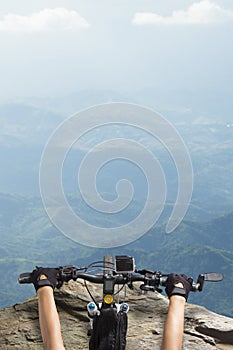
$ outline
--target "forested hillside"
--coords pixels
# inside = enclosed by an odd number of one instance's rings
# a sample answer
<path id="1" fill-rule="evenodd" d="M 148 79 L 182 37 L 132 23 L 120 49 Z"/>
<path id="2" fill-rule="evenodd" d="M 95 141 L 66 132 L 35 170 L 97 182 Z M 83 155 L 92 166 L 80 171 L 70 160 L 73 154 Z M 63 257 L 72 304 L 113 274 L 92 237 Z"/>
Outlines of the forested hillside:
<path id="1" fill-rule="evenodd" d="M 129 254 L 135 256 L 137 267 L 144 267 L 159 270 L 165 273 L 174 272 L 186 273 L 196 279 L 199 273 L 215 271 L 224 273 L 224 281 L 217 283 L 206 283 L 202 293 L 193 293 L 190 298 L 191 302 L 204 305 L 212 310 L 226 315 L 233 316 L 232 290 L 233 280 L 233 254 L 232 250 L 233 230 L 233 212 L 214 220 L 204 223 L 185 221 L 170 235 L 165 234 L 165 230 L 163 224 L 153 229 L 136 242 L 122 247 L 109 250 L 84 247 L 70 240 L 57 231 L 50 223 L 39 199 L 5 195 L 0 195 L 0 202 L 1 217 L 0 222 L 1 249 L 0 270 L 1 275 L 0 292 L 1 307 L 22 301 L 27 297 L 34 294 L 33 286 L 18 285 L 17 280 L 19 273 L 32 270 L 35 265 L 54 266 L 69 264 L 83 265 L 95 260 L 99 260 L 108 252 L 115 254 Z"/>
<path id="2" fill-rule="evenodd" d="M 148 148 L 159 160 L 166 176 L 167 188 L 166 205 L 159 220 L 154 227 L 140 239 L 129 245 L 109 250 L 114 254 L 129 254 L 135 256 L 137 265 L 167 272 L 183 272 L 196 278 L 200 272 L 221 271 L 225 277 L 223 282 L 216 284 L 206 284 L 204 292 L 192 295 L 190 299 L 207 306 L 211 309 L 227 315 L 233 315 L 232 287 L 233 283 L 233 213 L 233 190 L 232 186 L 233 166 L 232 142 L 233 124 L 226 119 L 217 120 L 208 115 L 204 118 L 192 113 L 181 114 L 174 112 L 166 111 L 186 144 L 192 160 L 194 177 L 193 194 L 189 208 L 183 221 L 171 235 L 166 235 L 165 226 L 170 215 L 177 195 L 177 170 L 168 153 L 159 145 L 136 129 L 134 130 L 102 129 L 83 139 L 80 145 L 70 152 L 63 178 L 64 189 L 70 205 L 85 219 L 103 227 L 109 227 L 113 224 L 120 224 L 116 215 L 110 224 L 108 215 L 97 216 L 97 212 L 92 213 L 89 207 L 84 204 L 77 190 L 77 168 L 94 139 L 98 144 L 110 137 L 130 137 L 137 142 L 145 141 Z M 1 165 L 0 182 L 0 234 L 1 241 L 0 252 L 0 302 L 2 307 L 22 300 L 34 293 L 33 286 L 19 286 L 16 281 L 20 272 L 32 270 L 35 265 L 45 265 L 54 266 L 66 264 L 84 264 L 100 259 L 107 251 L 103 249 L 95 249 L 83 246 L 69 240 L 52 226 L 43 207 L 40 197 L 39 180 L 40 159 L 46 142 L 51 134 L 67 115 L 68 110 L 70 114 L 93 103 L 102 102 L 99 95 L 92 91 L 86 101 L 81 94 L 73 96 L 67 108 L 67 99 L 45 103 L 12 103 L 0 104 L 0 161 Z M 146 197 L 142 196 L 143 178 L 129 162 L 124 164 L 119 162 L 105 168 L 97 179 L 96 186 L 105 199 L 114 199 L 116 185 L 119 180 L 125 178 L 132 182 L 136 196 L 125 213 L 121 213 L 120 219 L 124 222 L 140 211 Z M 109 92 L 116 101 L 127 99 Z M 101 96 L 106 102 L 106 95 Z"/>

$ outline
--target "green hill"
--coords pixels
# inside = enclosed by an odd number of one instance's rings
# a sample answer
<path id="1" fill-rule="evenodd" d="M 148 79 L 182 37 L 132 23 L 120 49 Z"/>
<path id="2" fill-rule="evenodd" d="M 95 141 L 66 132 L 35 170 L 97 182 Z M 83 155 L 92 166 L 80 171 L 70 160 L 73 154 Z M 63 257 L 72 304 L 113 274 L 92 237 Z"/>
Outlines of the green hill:
<path id="1" fill-rule="evenodd" d="M 128 245 L 118 248 L 107 250 L 113 254 L 129 254 L 135 256 L 137 267 L 144 267 L 159 270 L 165 273 L 173 272 L 184 273 L 196 279 L 199 273 L 215 271 L 223 273 L 225 278 L 221 283 L 205 283 L 204 293 L 192 293 L 190 301 L 206 306 L 212 310 L 226 315 L 233 316 L 232 288 L 233 284 L 233 224 L 233 213 L 228 214 L 205 223 L 185 221 L 170 235 L 166 235 L 163 224 L 152 229 L 140 239 Z M 101 258 L 108 251 L 104 249 L 95 249 L 82 246 L 70 240 L 60 233 L 52 226 L 43 209 L 42 204 L 38 198 L 30 198 L 1 194 L 0 199 L 0 235 L 1 239 L 0 256 L 0 272 L 1 276 L 0 285 L 0 306 L 3 307 L 23 300 L 34 293 L 33 287 L 29 285 L 18 285 L 17 280 L 19 273 L 32 270 L 35 265 L 50 266 L 73 264 L 82 265 Z"/>

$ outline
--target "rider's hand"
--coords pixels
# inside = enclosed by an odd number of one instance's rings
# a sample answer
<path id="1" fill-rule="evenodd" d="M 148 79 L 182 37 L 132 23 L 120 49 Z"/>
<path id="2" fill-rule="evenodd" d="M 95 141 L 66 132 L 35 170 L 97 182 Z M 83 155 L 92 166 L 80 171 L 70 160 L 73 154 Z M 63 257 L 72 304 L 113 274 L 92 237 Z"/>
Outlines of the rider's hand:
<path id="1" fill-rule="evenodd" d="M 186 275 L 182 274 L 169 274 L 168 277 L 165 290 L 169 298 L 173 295 L 178 295 L 183 296 L 186 300 L 187 302 L 188 296 L 192 286 L 191 282 L 187 277 Z"/>
<path id="2" fill-rule="evenodd" d="M 40 288 L 44 286 L 49 286 L 53 288 L 54 289 L 55 288 L 57 283 L 57 279 L 58 269 L 56 268 L 48 268 L 38 267 L 32 271 L 32 281 L 34 285 L 36 291 Z"/>

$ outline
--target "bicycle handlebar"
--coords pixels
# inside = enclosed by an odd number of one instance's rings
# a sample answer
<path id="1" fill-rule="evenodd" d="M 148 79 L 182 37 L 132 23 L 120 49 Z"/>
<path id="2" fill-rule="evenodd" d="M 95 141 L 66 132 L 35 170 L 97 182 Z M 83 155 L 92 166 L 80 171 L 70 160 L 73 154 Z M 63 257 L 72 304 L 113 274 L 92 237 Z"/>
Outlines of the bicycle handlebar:
<path id="1" fill-rule="evenodd" d="M 115 284 L 123 285 L 127 285 L 132 288 L 134 282 L 143 282 L 140 288 L 145 291 L 156 291 L 160 292 L 162 291 L 158 286 L 166 286 L 166 282 L 169 274 L 163 274 L 159 271 L 152 271 L 144 269 L 142 270 L 135 270 L 135 273 L 120 274 L 114 273 L 111 275 L 104 274 L 100 275 L 91 274 L 86 272 L 79 272 L 84 269 L 84 267 L 68 266 L 60 266 L 58 269 L 57 279 L 58 283 L 56 287 L 59 288 L 62 286 L 63 282 L 67 282 L 70 280 L 84 279 L 83 280 L 98 284 L 104 284 L 106 280 L 111 280 Z M 198 291 L 202 291 L 203 287 L 204 281 L 210 281 L 214 282 L 223 280 L 223 275 L 219 273 L 205 273 L 198 276 L 197 282 L 194 282 L 190 276 L 189 280 L 192 286 L 190 290 L 194 292 Z M 21 284 L 32 283 L 32 273 L 22 273 L 19 277 L 18 282 Z"/>

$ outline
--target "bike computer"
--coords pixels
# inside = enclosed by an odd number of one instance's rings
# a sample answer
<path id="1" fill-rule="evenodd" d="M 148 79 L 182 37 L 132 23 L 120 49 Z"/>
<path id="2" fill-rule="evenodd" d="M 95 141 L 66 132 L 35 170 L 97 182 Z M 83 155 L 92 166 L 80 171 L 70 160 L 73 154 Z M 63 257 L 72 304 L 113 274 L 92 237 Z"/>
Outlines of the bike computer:
<path id="1" fill-rule="evenodd" d="M 135 263 L 134 258 L 130 256 L 125 256 L 125 255 L 123 256 L 116 256 L 115 259 L 115 269 L 116 273 L 133 273 L 135 270 Z"/>

